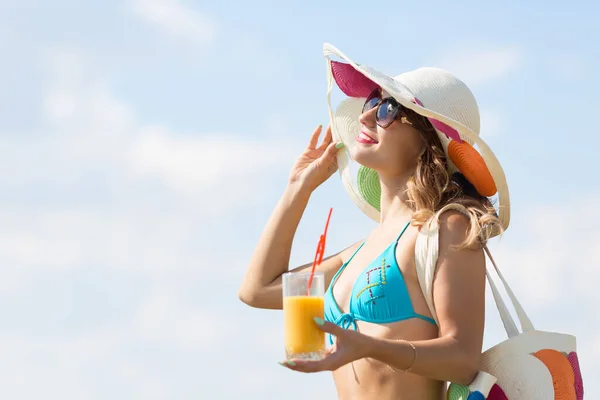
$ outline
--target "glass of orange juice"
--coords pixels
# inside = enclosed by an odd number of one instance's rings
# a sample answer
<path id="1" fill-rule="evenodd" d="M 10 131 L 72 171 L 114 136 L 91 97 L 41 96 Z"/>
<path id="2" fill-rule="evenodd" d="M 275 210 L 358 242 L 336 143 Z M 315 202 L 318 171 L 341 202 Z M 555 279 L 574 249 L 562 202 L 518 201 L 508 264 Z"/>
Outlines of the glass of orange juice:
<path id="1" fill-rule="evenodd" d="M 314 317 L 324 318 L 324 272 L 314 272 L 310 290 L 307 289 L 311 271 L 306 272 L 292 272 L 284 273 L 282 278 L 285 343 L 285 348 L 287 359 L 317 360 L 323 358 L 326 349 L 325 342 L 325 333 L 319 329 L 315 322 Z"/>

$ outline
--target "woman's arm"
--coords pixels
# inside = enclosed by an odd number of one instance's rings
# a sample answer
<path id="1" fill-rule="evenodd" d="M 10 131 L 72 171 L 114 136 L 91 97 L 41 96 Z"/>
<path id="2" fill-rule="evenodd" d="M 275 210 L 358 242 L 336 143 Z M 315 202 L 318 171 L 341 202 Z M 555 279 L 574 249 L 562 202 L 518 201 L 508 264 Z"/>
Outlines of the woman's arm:
<path id="1" fill-rule="evenodd" d="M 272 286 L 273 281 L 287 271 L 292 243 L 296 230 L 310 198 L 310 192 L 299 185 L 289 185 L 284 192 L 267 223 L 259 240 L 250 262 L 238 293 L 240 300 L 251 306 L 261 308 L 280 308 L 280 302 L 275 299 L 276 290 Z"/>
<path id="2" fill-rule="evenodd" d="M 282 309 L 282 274 L 288 271 L 289 261 L 292 243 L 298 225 L 309 200 L 310 192 L 306 191 L 295 185 L 289 185 L 278 203 L 265 228 L 250 262 L 237 296 L 245 303 L 253 307 L 269 309 Z M 344 251 L 323 259 L 317 270 L 325 273 L 326 286 L 343 263 L 342 258 Z M 291 270 L 295 271 L 309 270 L 312 266 L 311 262 Z M 354 248 L 356 244 L 349 248 Z"/>
<path id="3" fill-rule="evenodd" d="M 307 147 L 297 160 L 292 168 L 288 185 L 271 216 L 260 238 L 249 264 L 244 278 L 238 292 L 238 296 L 244 303 L 257 308 L 282 309 L 282 294 L 281 275 L 288 271 L 290 254 L 294 236 L 300 221 L 312 192 L 332 175 L 337 169 L 337 161 L 336 156 L 341 144 L 333 141 L 330 126 L 327 130 L 321 145 L 317 147 L 322 128 L 320 125 L 313 133 Z M 324 271 L 327 284 L 342 264 L 341 254 L 336 254 L 323 260 L 317 271 Z M 312 263 L 297 267 L 294 271 L 301 271 L 312 267 Z"/>
<path id="4" fill-rule="evenodd" d="M 376 359 L 398 369 L 406 369 L 411 367 L 411 372 L 434 379 L 468 385 L 472 382 L 479 369 L 483 338 L 485 314 L 485 260 L 483 249 L 454 251 L 451 247 L 458 245 L 464 240 L 469 222 L 465 215 L 455 212 L 443 213 L 440 219 L 439 248 L 438 264 L 433 289 L 434 302 L 439 322 L 440 337 L 436 339 L 412 342 L 416 351 L 406 342 L 372 338 L 368 357 Z"/>

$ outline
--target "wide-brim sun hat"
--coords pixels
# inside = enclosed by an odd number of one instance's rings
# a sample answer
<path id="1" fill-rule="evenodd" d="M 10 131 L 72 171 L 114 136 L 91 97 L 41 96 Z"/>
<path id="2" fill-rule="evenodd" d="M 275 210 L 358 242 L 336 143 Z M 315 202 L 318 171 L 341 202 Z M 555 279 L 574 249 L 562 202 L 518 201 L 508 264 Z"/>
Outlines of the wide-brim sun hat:
<path id="1" fill-rule="evenodd" d="M 428 119 L 436 131 L 446 154 L 449 174 L 460 172 L 477 189 L 478 193 L 491 199 L 495 197 L 494 206 L 504 230 L 508 227 L 510 220 L 510 198 L 505 174 L 498 160 L 488 145 L 480 137 L 480 119 L 479 110 L 475 97 L 466 84 L 449 72 L 439 68 L 423 67 L 391 77 L 368 66 L 354 62 L 331 44 L 325 43 L 323 49 L 327 64 L 328 81 L 327 98 L 333 138 L 344 143 L 344 147 L 338 152 L 338 165 L 343 184 L 353 201 L 365 214 L 376 222 L 380 222 L 380 202 L 381 192 L 378 173 L 363 166 L 356 166 L 350 155 L 361 129 L 359 119 L 365 99 L 377 88 L 388 93 L 403 106 Z M 333 113 L 331 103 L 331 93 L 334 82 L 348 98 L 343 100 Z"/>

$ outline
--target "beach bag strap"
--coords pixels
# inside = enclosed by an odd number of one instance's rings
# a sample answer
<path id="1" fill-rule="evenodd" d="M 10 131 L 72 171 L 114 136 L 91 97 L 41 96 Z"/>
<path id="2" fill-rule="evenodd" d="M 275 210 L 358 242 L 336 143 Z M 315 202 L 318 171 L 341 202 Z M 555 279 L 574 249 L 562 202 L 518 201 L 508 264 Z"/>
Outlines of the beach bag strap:
<path id="1" fill-rule="evenodd" d="M 416 240 L 415 251 L 415 261 L 418 280 L 430 311 L 434 320 L 439 323 L 433 300 L 433 286 L 439 251 L 439 218 L 442 213 L 448 210 L 456 210 L 468 216 L 468 212 L 464 206 L 457 204 L 449 204 L 440 210 L 422 226 Z M 535 330 L 533 324 L 500 271 L 487 246 L 484 249 L 504 287 L 515 310 L 523 333 Z M 519 331 L 492 277 L 486 267 L 486 276 L 493 294 L 494 300 L 509 339 L 519 335 Z"/>

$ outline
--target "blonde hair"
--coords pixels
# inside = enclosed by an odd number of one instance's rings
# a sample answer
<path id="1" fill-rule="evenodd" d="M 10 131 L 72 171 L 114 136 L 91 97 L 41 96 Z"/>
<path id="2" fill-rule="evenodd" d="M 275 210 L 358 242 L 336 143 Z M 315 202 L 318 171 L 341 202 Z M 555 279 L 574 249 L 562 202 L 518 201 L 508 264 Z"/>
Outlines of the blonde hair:
<path id="1" fill-rule="evenodd" d="M 406 192 L 408 197 L 408 204 L 414 210 L 412 223 L 417 226 L 421 226 L 429 220 L 438 210 L 449 204 L 460 204 L 466 208 L 470 223 L 464 240 L 456 249 L 474 248 L 483 247 L 491 237 L 503 231 L 502 225 L 491 202 L 487 197 L 480 195 L 474 187 L 461 173 L 449 174 L 447 166 L 447 158 L 437 133 L 429 121 L 424 117 L 408 109 L 403 109 L 403 115 L 414 128 L 420 131 L 425 144 L 425 149 L 418 158 L 415 174 L 409 179 Z"/>

